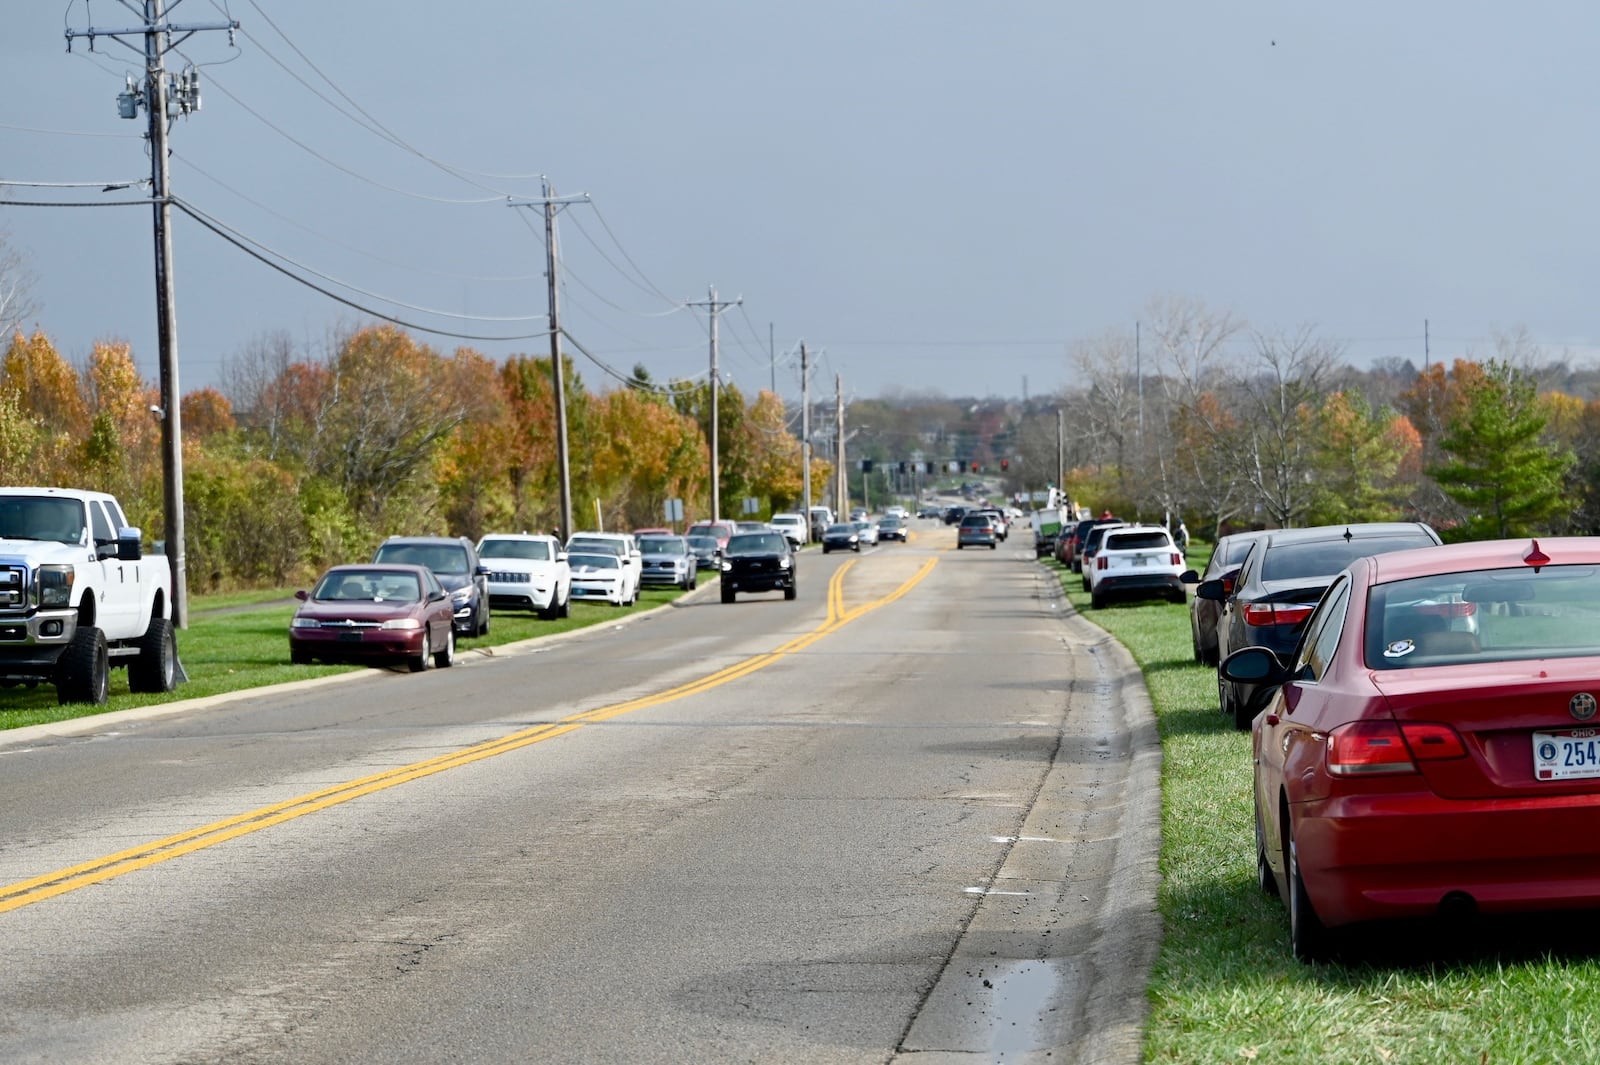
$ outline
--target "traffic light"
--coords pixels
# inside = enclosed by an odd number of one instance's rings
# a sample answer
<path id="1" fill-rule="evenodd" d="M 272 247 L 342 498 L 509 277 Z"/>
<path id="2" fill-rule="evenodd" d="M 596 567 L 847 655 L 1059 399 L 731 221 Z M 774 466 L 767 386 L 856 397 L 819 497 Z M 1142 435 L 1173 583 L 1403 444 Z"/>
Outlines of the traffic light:
<path id="1" fill-rule="evenodd" d="M 976 473 L 980 471 L 980 464 L 974 460 L 970 465 L 971 472 Z"/>
<path id="2" fill-rule="evenodd" d="M 1004 471 L 1009 469 L 1009 458 L 1001 458 L 1001 469 Z"/>
<path id="3" fill-rule="evenodd" d="M 860 460 L 860 468 L 863 473 L 869 473 L 873 472 L 874 460 L 869 458 Z"/>

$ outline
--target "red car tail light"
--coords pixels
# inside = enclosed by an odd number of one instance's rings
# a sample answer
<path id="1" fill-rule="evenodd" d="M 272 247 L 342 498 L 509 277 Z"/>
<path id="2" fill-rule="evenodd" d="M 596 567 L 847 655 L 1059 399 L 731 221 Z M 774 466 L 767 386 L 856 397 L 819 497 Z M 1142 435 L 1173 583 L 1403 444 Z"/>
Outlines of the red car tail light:
<path id="1" fill-rule="evenodd" d="M 1356 722 L 1335 728 L 1330 734 L 1326 757 L 1329 772 L 1335 775 L 1346 776 L 1409 773 L 1416 771 L 1411 754 L 1397 725 L 1391 722 Z"/>
<path id="2" fill-rule="evenodd" d="M 1108 563 L 1106 557 L 1103 555 L 1097 555 L 1095 564 L 1097 570 L 1104 570 L 1108 568 Z"/>
<path id="3" fill-rule="evenodd" d="M 1400 725 L 1390 722 L 1371 721 L 1352 723 L 1333 729 L 1326 755 L 1329 771 L 1335 775 L 1346 776 L 1408 773 L 1417 771 L 1416 762 L 1456 758 L 1466 755 L 1465 745 L 1454 727 L 1439 723 L 1407 723 Z"/>
<path id="4" fill-rule="evenodd" d="M 1261 626 L 1297 624 L 1304 621 L 1315 607 L 1308 605 L 1285 605 L 1269 603 L 1250 603 L 1245 605 L 1243 614 L 1246 625 Z"/>
<path id="5" fill-rule="evenodd" d="M 1232 573 L 1221 578 L 1223 590 L 1226 595 L 1233 595 L 1237 573 Z"/>
<path id="6" fill-rule="evenodd" d="M 1179 566 L 1183 564 L 1183 558 L 1180 552 L 1175 551 L 1171 553 L 1170 560 L 1170 564 L 1174 566 Z"/>

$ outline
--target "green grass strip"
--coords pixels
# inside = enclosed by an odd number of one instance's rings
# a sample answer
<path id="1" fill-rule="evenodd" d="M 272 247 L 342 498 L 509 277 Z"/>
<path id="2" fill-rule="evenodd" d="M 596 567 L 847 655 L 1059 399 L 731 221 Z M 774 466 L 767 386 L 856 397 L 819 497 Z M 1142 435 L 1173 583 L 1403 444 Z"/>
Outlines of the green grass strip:
<path id="1" fill-rule="evenodd" d="M 1158 896 L 1165 936 L 1148 990 L 1151 1009 L 1143 1056 L 1151 1063 L 1337 1063 L 1489 1065 L 1600 1062 L 1600 963 L 1600 936 L 1590 930 L 1598 915 L 1586 913 L 1487 931 L 1481 940 L 1417 922 L 1367 930 L 1349 962 L 1310 966 L 1296 961 L 1289 952 L 1286 912 L 1255 887 L 1249 735 L 1235 730 L 1217 709 L 1216 671 L 1194 663 L 1187 607 L 1161 602 L 1116 604 L 1094 611 L 1077 575 L 1058 567 L 1072 605 L 1126 646 L 1144 670 L 1163 743 L 1161 885 Z M 1188 563 L 1204 568 L 1208 545 L 1192 545 Z"/>

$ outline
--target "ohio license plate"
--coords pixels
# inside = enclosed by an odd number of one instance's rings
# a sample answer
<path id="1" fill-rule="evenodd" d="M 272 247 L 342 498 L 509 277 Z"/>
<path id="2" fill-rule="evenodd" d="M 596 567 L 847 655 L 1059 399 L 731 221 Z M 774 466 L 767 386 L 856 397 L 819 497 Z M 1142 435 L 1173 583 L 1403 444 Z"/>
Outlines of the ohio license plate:
<path id="1" fill-rule="evenodd" d="M 1532 738 L 1535 778 L 1541 780 L 1582 779 L 1600 777 L 1600 729 L 1587 728 L 1581 729 L 1533 733 Z"/>

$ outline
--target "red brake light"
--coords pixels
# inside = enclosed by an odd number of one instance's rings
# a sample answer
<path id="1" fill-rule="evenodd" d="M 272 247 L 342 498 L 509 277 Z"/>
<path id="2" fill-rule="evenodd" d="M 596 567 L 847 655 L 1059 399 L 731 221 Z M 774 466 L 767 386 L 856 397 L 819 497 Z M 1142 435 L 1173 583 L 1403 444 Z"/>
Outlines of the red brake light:
<path id="1" fill-rule="evenodd" d="M 1234 591 L 1235 587 L 1236 573 L 1225 576 L 1221 579 L 1223 590 L 1226 595 L 1231 595 Z"/>
<path id="2" fill-rule="evenodd" d="M 1401 731 L 1414 756 L 1418 761 L 1447 759 L 1465 756 L 1467 752 L 1463 740 L 1453 727 L 1440 723 L 1406 723 L 1401 725 Z"/>
<path id="3" fill-rule="evenodd" d="M 1174 551 L 1171 555 L 1170 564 L 1174 566 L 1181 566 L 1183 562 L 1183 558 L 1180 552 Z"/>
<path id="4" fill-rule="evenodd" d="M 1107 558 L 1103 555 L 1096 555 L 1096 570 L 1105 570 L 1108 566 Z"/>
<path id="5" fill-rule="evenodd" d="M 1397 724 L 1390 722 L 1356 722 L 1335 728 L 1330 734 L 1326 757 L 1329 773 L 1342 776 L 1408 773 L 1417 771 Z"/>
<path id="6" fill-rule="evenodd" d="M 1331 774 L 1344 776 L 1407 773 L 1416 771 L 1416 762 L 1464 757 L 1466 752 L 1465 744 L 1454 728 L 1444 723 L 1415 722 L 1400 724 L 1384 721 L 1349 723 L 1331 731 L 1326 761 Z"/>
<path id="7" fill-rule="evenodd" d="M 1287 605 L 1268 603 L 1249 603 L 1244 607 L 1244 620 L 1247 625 L 1256 626 L 1283 625 L 1297 624 L 1304 621 L 1315 607 L 1308 605 Z"/>

